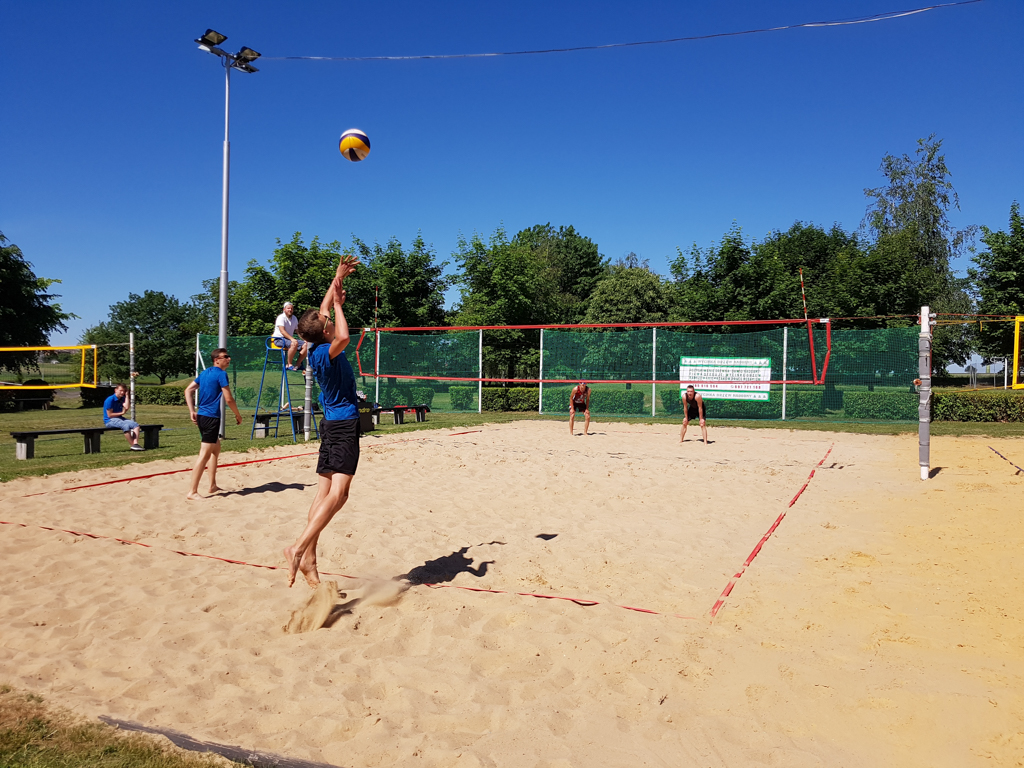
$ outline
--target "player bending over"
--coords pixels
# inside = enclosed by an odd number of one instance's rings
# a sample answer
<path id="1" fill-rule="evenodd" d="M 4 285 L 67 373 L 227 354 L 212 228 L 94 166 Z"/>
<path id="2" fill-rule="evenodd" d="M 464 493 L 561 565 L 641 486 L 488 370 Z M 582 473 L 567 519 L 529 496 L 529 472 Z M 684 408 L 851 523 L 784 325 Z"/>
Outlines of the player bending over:
<path id="1" fill-rule="evenodd" d="M 338 265 L 335 278 L 319 309 L 306 311 L 299 320 L 298 333 L 311 346 L 306 360 L 320 387 L 320 402 L 324 413 L 319 432 L 321 440 L 317 470 L 319 480 L 317 492 L 310 508 L 306 527 L 293 545 L 283 550 L 289 566 L 289 587 L 294 583 L 297 572 L 301 572 L 310 586 L 315 587 L 320 583 L 317 569 L 316 552 L 319 535 L 347 501 L 351 482 L 356 470 L 360 452 L 356 386 L 353 371 L 344 351 L 350 340 L 349 330 L 343 310 L 345 299 L 343 279 L 354 271 L 359 262 L 354 256 L 343 256 Z M 329 312 L 333 304 L 335 318 L 332 323 Z"/>
<path id="2" fill-rule="evenodd" d="M 684 441 L 688 424 L 691 419 L 699 419 L 699 422 L 703 437 L 704 445 L 708 444 L 706 422 L 706 412 L 704 402 L 702 396 L 696 392 L 693 385 L 689 385 L 686 390 L 683 399 L 683 404 L 685 408 L 684 414 L 684 418 L 681 430 L 681 442 Z"/>
<path id="3" fill-rule="evenodd" d="M 197 378 L 185 388 L 185 397 L 192 422 L 198 426 L 201 438 L 200 451 L 192 473 L 190 490 L 186 497 L 190 500 L 203 500 L 197 489 L 203 473 L 208 464 L 210 468 L 210 484 L 209 493 L 213 494 L 221 490 L 216 484 L 216 471 L 220 452 L 221 404 L 222 396 L 233 412 L 239 426 L 243 421 L 230 390 L 228 378 L 225 371 L 232 359 L 224 347 L 213 351 L 213 365 L 201 372 Z"/>
<path id="4" fill-rule="evenodd" d="M 574 424 L 576 413 L 582 411 L 585 415 L 585 424 L 584 435 L 589 434 L 590 416 L 589 406 L 591 391 L 585 382 L 581 381 L 570 393 L 570 434 L 574 436 Z"/>

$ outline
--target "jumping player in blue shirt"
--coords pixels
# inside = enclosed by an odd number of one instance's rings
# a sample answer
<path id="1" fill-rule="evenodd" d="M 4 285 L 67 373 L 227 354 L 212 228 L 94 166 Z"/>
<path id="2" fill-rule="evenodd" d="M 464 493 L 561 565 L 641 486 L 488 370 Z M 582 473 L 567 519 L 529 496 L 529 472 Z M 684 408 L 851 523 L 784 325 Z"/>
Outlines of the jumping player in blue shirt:
<path id="1" fill-rule="evenodd" d="M 319 535 L 347 501 L 351 482 L 359 461 L 359 426 L 355 377 L 344 351 L 350 340 L 349 330 L 343 310 L 346 295 L 343 285 L 344 278 L 354 272 L 359 262 L 354 256 L 342 256 L 336 271 L 336 276 L 318 311 L 310 308 L 299 318 L 298 333 L 311 347 L 306 359 L 320 387 L 320 401 L 324 414 L 320 427 L 321 442 L 317 470 L 319 478 L 317 493 L 309 510 L 307 525 L 294 545 L 283 549 L 289 568 L 289 587 L 293 584 L 298 571 L 302 573 L 310 587 L 315 587 L 320 583 L 316 559 L 316 551 Z M 334 309 L 334 322 L 329 318 L 332 305 Z"/>

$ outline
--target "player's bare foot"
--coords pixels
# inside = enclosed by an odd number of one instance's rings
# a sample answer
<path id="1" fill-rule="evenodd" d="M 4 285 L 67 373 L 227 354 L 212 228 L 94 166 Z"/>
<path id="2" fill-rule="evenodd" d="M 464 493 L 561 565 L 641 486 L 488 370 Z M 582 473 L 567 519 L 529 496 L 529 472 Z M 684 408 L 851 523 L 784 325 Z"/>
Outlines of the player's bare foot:
<path id="1" fill-rule="evenodd" d="M 290 546 L 283 549 L 284 556 L 289 566 L 289 572 L 288 585 L 289 587 L 293 586 L 300 564 L 300 559 L 295 552 L 295 548 Z"/>
<path id="2" fill-rule="evenodd" d="M 197 492 L 191 492 L 187 494 L 186 499 L 196 501 L 202 501 L 206 499 Z"/>
<path id="3" fill-rule="evenodd" d="M 217 493 L 223 490 L 221 487 L 215 485 L 210 487 L 209 492 L 211 494 Z"/>
<path id="4" fill-rule="evenodd" d="M 304 558 L 300 562 L 299 569 L 310 587 L 314 589 L 320 585 L 320 579 L 315 558 Z"/>

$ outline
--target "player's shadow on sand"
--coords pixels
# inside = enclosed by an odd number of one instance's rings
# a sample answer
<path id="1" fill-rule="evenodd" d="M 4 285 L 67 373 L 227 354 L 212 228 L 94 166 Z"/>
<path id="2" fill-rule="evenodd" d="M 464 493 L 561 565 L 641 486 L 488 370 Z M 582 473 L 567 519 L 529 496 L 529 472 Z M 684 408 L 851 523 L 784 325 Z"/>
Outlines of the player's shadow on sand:
<path id="1" fill-rule="evenodd" d="M 427 561 L 423 564 L 413 568 L 407 573 L 395 578 L 405 580 L 412 585 L 449 582 L 461 573 L 468 573 L 478 578 L 485 576 L 489 565 L 494 564 L 494 560 L 484 561 L 477 566 L 473 566 L 474 559 L 465 555 L 471 547 L 467 546 L 441 557 Z M 504 542 L 493 541 L 488 544 L 504 545 Z"/>
<path id="2" fill-rule="evenodd" d="M 222 496 L 234 496 L 232 495 L 245 496 L 266 493 L 277 493 L 289 490 L 302 490 L 313 485 L 295 482 L 293 483 L 283 483 L 272 481 L 259 486 L 244 489 L 236 491 L 227 491 L 216 494 Z"/>

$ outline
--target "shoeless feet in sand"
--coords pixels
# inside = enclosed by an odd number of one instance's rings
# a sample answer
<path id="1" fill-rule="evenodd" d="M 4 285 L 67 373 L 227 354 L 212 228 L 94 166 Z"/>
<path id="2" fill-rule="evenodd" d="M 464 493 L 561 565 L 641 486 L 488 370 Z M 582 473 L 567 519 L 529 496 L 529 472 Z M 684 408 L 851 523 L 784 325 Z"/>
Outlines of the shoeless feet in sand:
<path id="1" fill-rule="evenodd" d="M 195 500 L 202 501 L 206 498 L 202 496 L 197 492 L 189 492 L 186 497 L 187 500 L 197 501 Z"/>
<path id="2" fill-rule="evenodd" d="M 288 586 L 291 587 L 294 583 L 296 574 L 301 572 L 310 587 L 314 589 L 319 586 L 320 582 L 315 556 L 305 555 L 301 558 L 296 557 L 295 547 L 287 547 L 283 550 L 285 558 L 289 565 L 289 575 Z"/>

